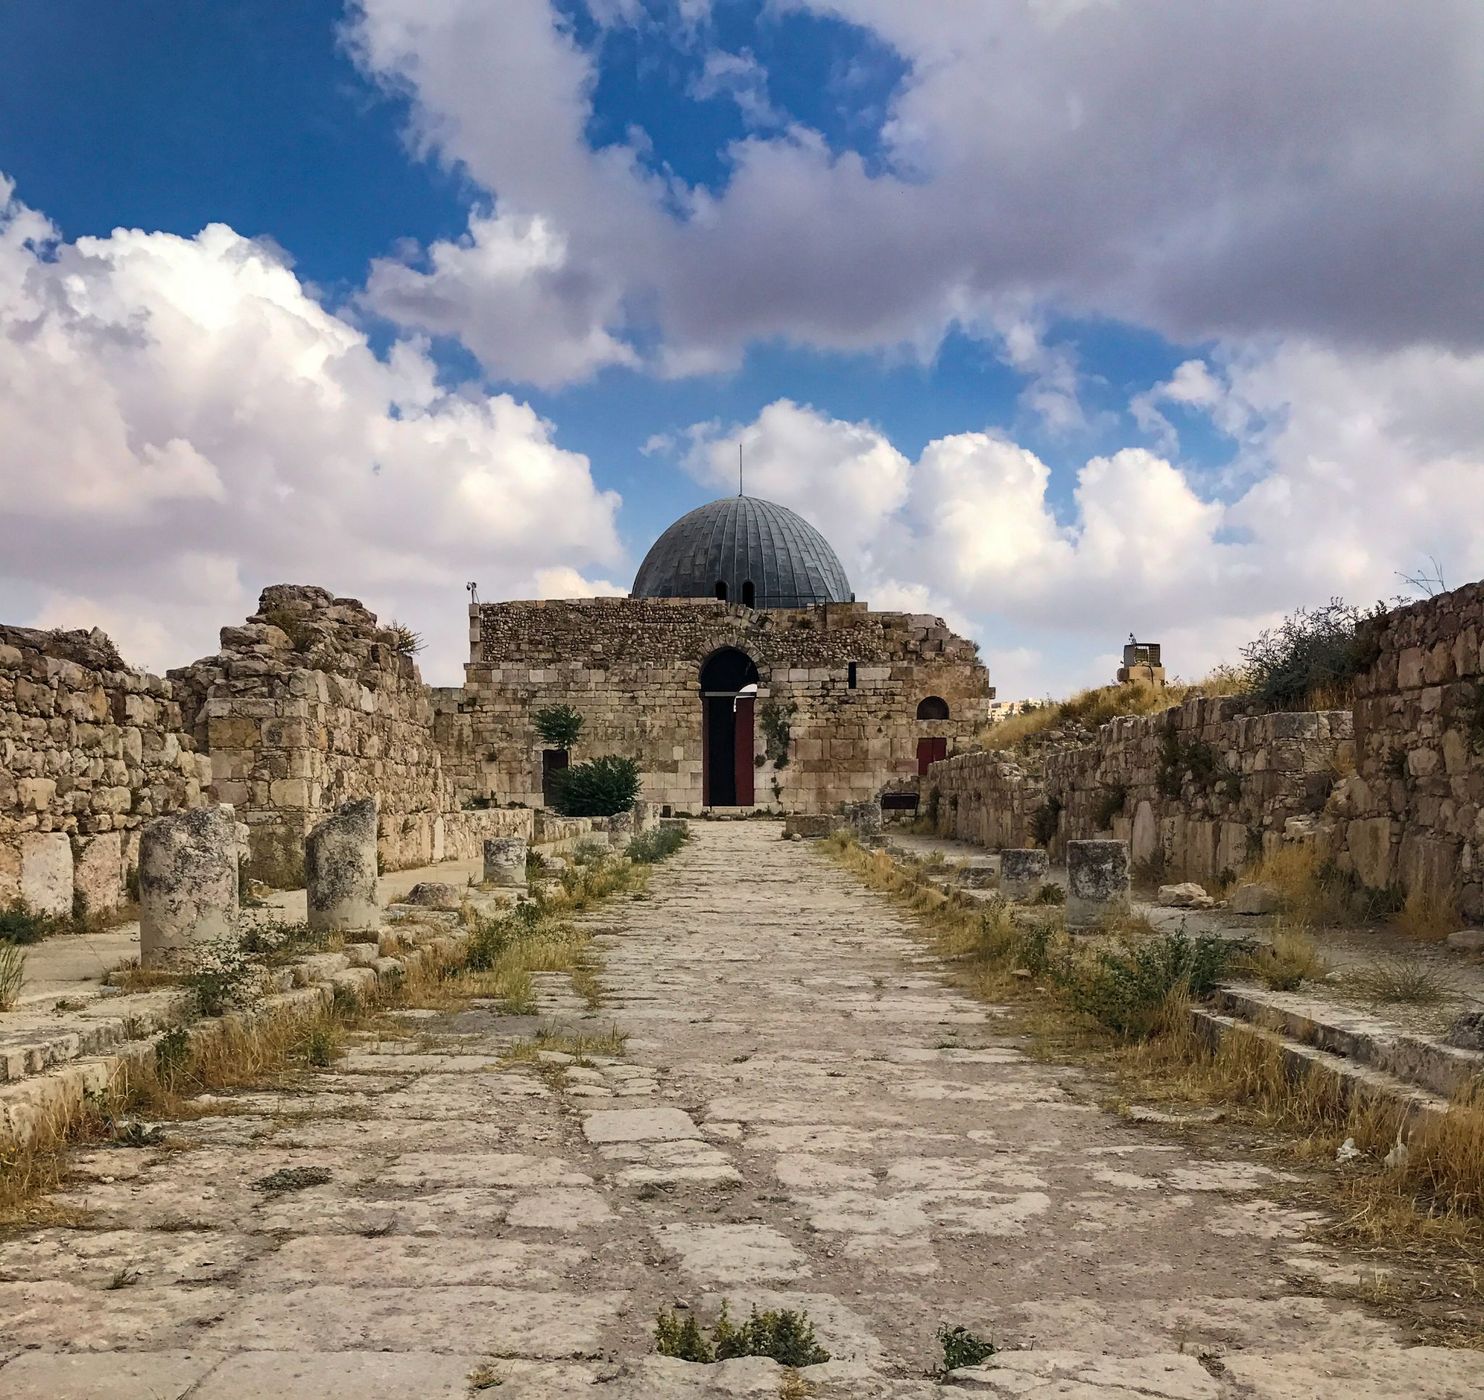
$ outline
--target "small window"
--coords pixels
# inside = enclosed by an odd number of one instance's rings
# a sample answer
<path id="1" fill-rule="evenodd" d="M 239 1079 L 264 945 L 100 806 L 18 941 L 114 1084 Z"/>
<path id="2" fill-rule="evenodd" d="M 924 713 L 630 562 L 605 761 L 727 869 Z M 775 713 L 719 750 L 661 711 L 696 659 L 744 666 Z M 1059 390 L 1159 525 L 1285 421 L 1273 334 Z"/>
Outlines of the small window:
<path id="1" fill-rule="evenodd" d="M 858 681 L 857 662 L 849 662 L 847 672 L 847 683 L 849 689 L 856 689 Z"/>
<path id="2" fill-rule="evenodd" d="M 945 700 L 937 696 L 929 696 L 922 700 L 917 709 L 917 719 L 927 721 L 944 721 L 949 719 L 950 715 L 949 708 Z"/>
<path id="3" fill-rule="evenodd" d="M 727 601 L 727 586 L 725 581 L 718 580 L 715 585 L 715 595 L 718 600 Z"/>
<path id="4" fill-rule="evenodd" d="M 742 602 L 744 606 L 750 607 L 754 607 L 755 594 L 754 583 L 750 580 L 745 580 L 742 586 Z"/>

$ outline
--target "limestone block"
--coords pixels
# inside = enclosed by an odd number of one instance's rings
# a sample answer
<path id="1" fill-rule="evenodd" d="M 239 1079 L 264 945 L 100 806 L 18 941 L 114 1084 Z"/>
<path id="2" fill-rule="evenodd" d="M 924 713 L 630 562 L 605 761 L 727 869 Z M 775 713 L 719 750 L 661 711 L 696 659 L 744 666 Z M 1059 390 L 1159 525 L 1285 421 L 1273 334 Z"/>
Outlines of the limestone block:
<path id="1" fill-rule="evenodd" d="M 236 937 L 238 916 L 238 851 L 235 815 L 229 807 L 211 806 L 158 818 L 146 824 L 141 834 L 139 854 L 139 882 L 141 913 L 141 965 L 146 968 L 171 967 L 188 961 L 199 944 Z"/>
<path id="2" fill-rule="evenodd" d="M 380 927 L 377 870 L 377 802 L 373 797 L 348 802 L 309 831 L 304 844 L 304 868 L 309 927 L 317 931 L 360 931 Z"/>
<path id="3" fill-rule="evenodd" d="M 1457 931 L 1447 936 L 1446 945 L 1455 951 L 1484 953 L 1484 929 L 1472 928 Z"/>
<path id="4" fill-rule="evenodd" d="M 882 807 L 878 798 L 852 803 L 847 810 L 847 818 L 851 829 L 861 843 L 867 843 L 880 836 L 882 828 Z"/>
<path id="5" fill-rule="evenodd" d="M 528 881 L 527 872 L 528 844 L 525 839 L 518 837 L 498 837 L 485 840 L 483 846 L 483 878 L 485 883 L 501 887 L 526 888 Z"/>
<path id="6" fill-rule="evenodd" d="M 1155 903 L 1161 907 L 1187 909 L 1210 909 L 1215 902 L 1200 884 L 1191 882 L 1160 886 Z"/>
<path id="7" fill-rule="evenodd" d="M 415 884 L 399 902 L 437 911 L 456 912 L 460 909 L 464 898 L 464 891 L 452 883 L 437 881 L 427 881 Z"/>
<path id="8" fill-rule="evenodd" d="M 73 876 L 74 894 L 81 911 L 89 913 L 114 910 L 121 902 L 124 880 L 122 842 L 120 832 L 108 832 L 95 835 L 77 836 L 73 838 L 74 871 Z"/>
<path id="9" fill-rule="evenodd" d="M 659 809 L 655 803 L 640 799 L 635 802 L 633 807 L 634 827 L 636 834 L 642 834 L 656 828 L 659 822 Z"/>
<path id="10" fill-rule="evenodd" d="M 1267 885 L 1258 883 L 1246 883 L 1237 886 L 1229 898 L 1228 907 L 1233 914 L 1260 916 L 1277 912 L 1282 904 L 1278 891 Z"/>
<path id="11" fill-rule="evenodd" d="M 1049 864 L 1048 853 L 1041 848 L 1005 849 L 1001 854 L 1000 883 L 1001 892 L 1007 900 L 1024 902 L 1034 899 L 1046 882 Z"/>
<path id="12" fill-rule="evenodd" d="M 614 814 L 608 818 L 608 838 L 610 846 L 616 850 L 625 850 L 634 836 L 634 814 L 631 810 Z"/>
<path id="13" fill-rule="evenodd" d="M 20 836 L 20 867 L 19 896 L 32 911 L 41 914 L 64 917 L 73 913 L 74 868 L 71 841 L 65 832 L 30 832 Z"/>
<path id="14" fill-rule="evenodd" d="M 1103 840 L 1075 840 L 1067 843 L 1068 892 L 1067 921 L 1069 927 L 1084 927 L 1127 910 L 1130 898 L 1130 857 L 1128 845 L 1124 842 Z"/>

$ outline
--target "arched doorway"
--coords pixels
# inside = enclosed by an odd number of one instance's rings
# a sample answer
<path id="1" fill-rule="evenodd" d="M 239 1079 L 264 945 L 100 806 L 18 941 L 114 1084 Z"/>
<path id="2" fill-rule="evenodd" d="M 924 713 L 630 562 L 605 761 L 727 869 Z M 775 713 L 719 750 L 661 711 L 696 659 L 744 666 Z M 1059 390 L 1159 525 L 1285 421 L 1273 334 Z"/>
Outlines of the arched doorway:
<path id="1" fill-rule="evenodd" d="M 707 807 L 750 806 L 754 804 L 754 709 L 759 673 L 752 659 L 736 648 L 724 647 L 710 655 L 700 668 L 700 691 L 702 707 L 703 803 Z"/>
<path id="2" fill-rule="evenodd" d="M 919 737 L 917 748 L 917 767 L 919 776 L 926 776 L 932 763 L 947 758 L 947 736 L 939 734 Z M 919 704 L 916 714 L 919 721 L 932 723 L 947 721 L 950 717 L 949 706 L 941 696 L 926 696 Z"/>

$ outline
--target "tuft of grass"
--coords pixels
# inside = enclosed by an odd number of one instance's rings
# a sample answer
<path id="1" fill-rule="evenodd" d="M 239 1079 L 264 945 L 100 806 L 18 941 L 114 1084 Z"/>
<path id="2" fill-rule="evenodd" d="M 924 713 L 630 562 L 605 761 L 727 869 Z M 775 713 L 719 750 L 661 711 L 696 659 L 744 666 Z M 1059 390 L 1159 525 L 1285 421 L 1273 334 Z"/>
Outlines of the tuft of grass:
<path id="1" fill-rule="evenodd" d="M 629 844 L 626 854 L 631 861 L 640 864 L 653 864 L 674 854 L 689 838 L 688 828 L 679 826 L 658 827 L 634 837 Z"/>
<path id="2" fill-rule="evenodd" d="M 1438 1005 L 1456 996 L 1456 985 L 1446 972 L 1419 958 L 1405 955 L 1388 955 L 1347 974 L 1344 980 L 1348 988 L 1364 1000 L 1374 1005 L 1406 1005 L 1425 1006 Z"/>
<path id="3" fill-rule="evenodd" d="M 6 908 L 0 910 L 0 942 L 18 945 L 36 943 L 55 931 L 55 921 L 31 910 L 24 901 L 17 901 Z"/>
<path id="4" fill-rule="evenodd" d="M 619 1057 L 625 1053 L 628 1036 L 614 1025 L 606 1032 L 598 1034 L 573 1033 L 543 1026 L 532 1038 L 517 1042 L 506 1051 L 504 1058 L 508 1064 L 535 1060 L 541 1052 L 557 1052 L 571 1055 L 579 1065 L 590 1065 L 594 1056 Z"/>
<path id="5" fill-rule="evenodd" d="M 10 1010 L 15 1006 L 25 979 L 27 956 L 22 947 L 14 943 L 0 942 L 0 1011 Z"/>
<path id="6" fill-rule="evenodd" d="M 1137 941 L 1127 934 L 1116 947 L 1095 949 L 1090 955 L 1063 957 L 1050 968 L 1059 993 L 1071 1010 L 1090 1017 L 1123 1038 L 1143 1040 L 1159 1032 L 1182 1014 L 1190 999 L 1208 997 L 1233 960 L 1235 951 L 1229 942 L 1209 934 L 1190 937 L 1182 933 L 1168 933 Z"/>
<path id="7" fill-rule="evenodd" d="M 252 1189 L 270 1194 L 283 1194 L 330 1183 L 333 1174 L 327 1169 L 315 1166 L 298 1166 L 278 1169 L 251 1183 Z"/>
<path id="8" fill-rule="evenodd" d="M 978 1336 L 963 1325 L 949 1326 L 945 1323 L 939 1327 L 935 1337 L 942 1347 L 943 1361 L 937 1373 L 940 1379 L 951 1372 L 962 1368 L 979 1366 L 995 1354 L 998 1348 L 989 1340 Z"/>
<path id="9" fill-rule="evenodd" d="M 683 1318 L 678 1311 L 661 1312 L 656 1319 L 655 1344 L 659 1354 L 705 1365 L 746 1356 L 766 1357 L 786 1367 L 797 1368 L 826 1363 L 832 1357 L 817 1341 L 813 1324 L 806 1311 L 753 1309 L 747 1321 L 740 1326 L 733 1324 L 724 1299 L 718 1319 L 709 1335 L 699 1324 L 693 1311 L 687 1310 Z"/>
<path id="10" fill-rule="evenodd" d="M 1440 942 L 1461 926 L 1462 918 L 1459 911 L 1456 890 L 1428 891 L 1418 887 L 1408 892 L 1402 907 L 1394 919 L 1395 926 L 1408 937 L 1424 942 Z"/>
<path id="11" fill-rule="evenodd" d="M 1320 982 L 1330 973 L 1329 965 L 1322 956 L 1310 930 L 1304 924 L 1280 918 L 1273 929 L 1271 942 L 1258 945 L 1253 951 L 1242 956 L 1238 963 L 1239 970 L 1258 979 L 1271 990 L 1295 992 L 1307 982 Z"/>

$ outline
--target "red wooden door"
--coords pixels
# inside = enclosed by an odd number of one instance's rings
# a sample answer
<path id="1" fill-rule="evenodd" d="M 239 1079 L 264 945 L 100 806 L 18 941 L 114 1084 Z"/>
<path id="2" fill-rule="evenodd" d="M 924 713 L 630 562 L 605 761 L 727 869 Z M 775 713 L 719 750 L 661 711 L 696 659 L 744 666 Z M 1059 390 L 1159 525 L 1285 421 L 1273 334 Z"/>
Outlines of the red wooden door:
<path id="1" fill-rule="evenodd" d="M 918 740 L 917 749 L 917 770 L 919 776 L 926 776 L 931 763 L 944 759 L 947 755 L 947 737 L 925 737 Z"/>
<path id="2" fill-rule="evenodd" d="M 738 806 L 751 806 L 755 803 L 754 728 L 754 698 L 746 695 L 735 700 L 735 772 L 736 802 Z"/>

